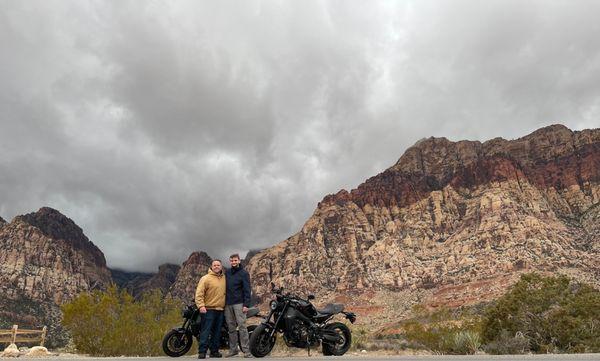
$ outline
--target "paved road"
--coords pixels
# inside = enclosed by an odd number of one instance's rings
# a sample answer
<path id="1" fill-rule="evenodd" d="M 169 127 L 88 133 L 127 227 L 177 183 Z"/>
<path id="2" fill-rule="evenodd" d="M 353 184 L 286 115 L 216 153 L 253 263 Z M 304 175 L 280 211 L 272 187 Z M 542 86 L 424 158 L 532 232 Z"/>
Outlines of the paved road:
<path id="1" fill-rule="evenodd" d="M 518 361 L 600 361 L 600 354 L 571 354 L 569 355 L 535 355 L 493 356 L 483 355 L 461 356 L 450 355 L 438 356 L 379 356 L 373 357 L 365 355 L 357 356 L 350 355 L 341 357 L 325 357 L 321 355 L 314 355 L 310 357 L 266 357 L 261 360 L 268 361 L 315 361 L 319 360 L 336 361 L 350 360 L 357 361 L 380 361 L 389 360 L 412 361 Z M 68 361 L 127 361 L 125 360 L 138 361 L 146 360 L 151 361 L 192 361 L 197 359 L 194 357 L 187 356 L 182 358 L 156 357 L 128 357 L 106 358 L 95 358 L 55 357 L 47 358 L 47 360 Z M 220 361 L 241 361 L 245 359 L 241 358 L 223 359 Z M 36 358 L 36 360 L 43 360 L 46 358 Z"/>

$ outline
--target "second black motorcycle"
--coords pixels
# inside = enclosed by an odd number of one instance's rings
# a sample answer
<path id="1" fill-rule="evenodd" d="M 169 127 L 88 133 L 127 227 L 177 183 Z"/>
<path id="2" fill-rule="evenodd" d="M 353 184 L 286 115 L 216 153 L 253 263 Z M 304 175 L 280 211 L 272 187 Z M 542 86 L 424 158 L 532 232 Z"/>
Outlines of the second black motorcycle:
<path id="1" fill-rule="evenodd" d="M 191 304 L 182 309 L 182 315 L 184 321 L 182 326 L 171 330 L 164 336 L 162 343 L 162 347 L 165 354 L 171 357 L 179 357 L 185 355 L 191 348 L 193 341 L 193 337 L 198 338 L 200 331 L 201 314 L 195 304 Z M 228 348 L 229 341 L 228 336 L 227 322 L 223 322 L 220 338 L 220 349 Z M 255 317 L 261 317 L 258 308 L 250 308 L 246 314 L 246 318 Z M 246 328 L 250 336 L 257 325 L 251 325 Z"/>
<path id="2" fill-rule="evenodd" d="M 357 316 L 351 312 L 344 312 L 344 304 L 329 304 L 323 309 L 317 310 L 310 301 L 314 299 L 314 295 L 309 295 L 306 300 L 291 294 L 284 294 L 282 289 L 276 289 L 272 284 L 272 290 L 276 297 L 270 304 L 270 311 L 263 321 L 253 332 L 250 338 L 250 351 L 254 357 L 263 357 L 269 354 L 273 348 L 278 333 L 282 334 L 287 347 L 306 348 L 310 355 L 310 349 L 321 345 L 323 354 L 327 356 L 341 356 L 347 352 L 351 344 L 351 331 L 343 322 L 331 322 L 335 315 L 341 314 L 353 324 Z"/>

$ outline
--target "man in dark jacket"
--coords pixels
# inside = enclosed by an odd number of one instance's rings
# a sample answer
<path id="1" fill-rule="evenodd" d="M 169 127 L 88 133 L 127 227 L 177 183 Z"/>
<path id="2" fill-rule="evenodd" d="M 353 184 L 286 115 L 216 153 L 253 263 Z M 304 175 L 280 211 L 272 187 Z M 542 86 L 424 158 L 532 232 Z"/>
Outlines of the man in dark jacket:
<path id="1" fill-rule="evenodd" d="M 249 337 L 246 325 L 246 314 L 250 306 L 251 298 L 250 278 L 248 273 L 240 263 L 240 258 L 238 254 L 234 254 L 230 256 L 231 267 L 226 272 L 226 297 L 225 316 L 229 332 L 229 340 L 230 350 L 226 357 L 231 357 L 238 354 L 238 329 L 239 331 L 240 345 L 245 357 L 251 357 L 249 350 Z"/>

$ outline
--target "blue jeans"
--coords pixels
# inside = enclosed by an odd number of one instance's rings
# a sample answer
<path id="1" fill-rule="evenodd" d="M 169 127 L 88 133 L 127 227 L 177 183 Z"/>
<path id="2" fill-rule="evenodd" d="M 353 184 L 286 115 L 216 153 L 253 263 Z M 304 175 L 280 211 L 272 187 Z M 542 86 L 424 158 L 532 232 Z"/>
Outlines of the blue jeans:
<path id="1" fill-rule="evenodd" d="M 223 310 L 213 310 L 209 309 L 206 313 L 201 315 L 201 328 L 199 338 L 199 353 L 205 353 L 209 348 L 211 353 L 215 353 L 219 350 L 221 335 L 221 330 L 223 322 Z M 209 334 L 210 336 L 210 346 L 209 343 Z"/>

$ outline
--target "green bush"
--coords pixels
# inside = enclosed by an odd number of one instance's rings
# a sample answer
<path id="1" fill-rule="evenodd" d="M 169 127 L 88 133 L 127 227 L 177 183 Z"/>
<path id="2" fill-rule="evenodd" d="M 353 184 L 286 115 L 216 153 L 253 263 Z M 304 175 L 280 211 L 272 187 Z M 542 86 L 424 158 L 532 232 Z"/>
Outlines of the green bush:
<path id="1" fill-rule="evenodd" d="M 531 351 L 538 353 L 555 352 L 600 352 L 600 292 L 587 284 L 575 282 L 564 276 L 546 277 L 534 273 L 522 275 L 521 279 L 493 306 L 489 307 L 485 313 L 482 331 L 483 339 L 494 352 L 503 353 L 521 347 L 514 345 L 501 346 L 502 342 L 517 343 L 513 335 L 521 334 L 527 341 L 527 345 Z"/>
<path id="2" fill-rule="evenodd" d="M 159 290 L 144 295 L 138 302 L 124 290 L 119 290 L 115 287 L 111 287 L 105 292 L 96 290 L 90 293 L 82 293 L 71 301 L 62 305 L 63 316 L 62 325 L 70 332 L 77 351 L 96 356 L 150 356 L 162 354 L 161 345 L 162 338 L 167 331 L 175 325 L 181 322 L 180 309 L 175 301 L 169 298 L 163 298 Z"/>
<path id="3" fill-rule="evenodd" d="M 524 354 L 530 351 L 529 345 L 529 341 L 522 333 L 518 332 L 514 335 L 504 329 L 497 338 L 490 342 L 486 344 L 483 348 L 486 353 L 497 355 L 512 354 Z"/>

